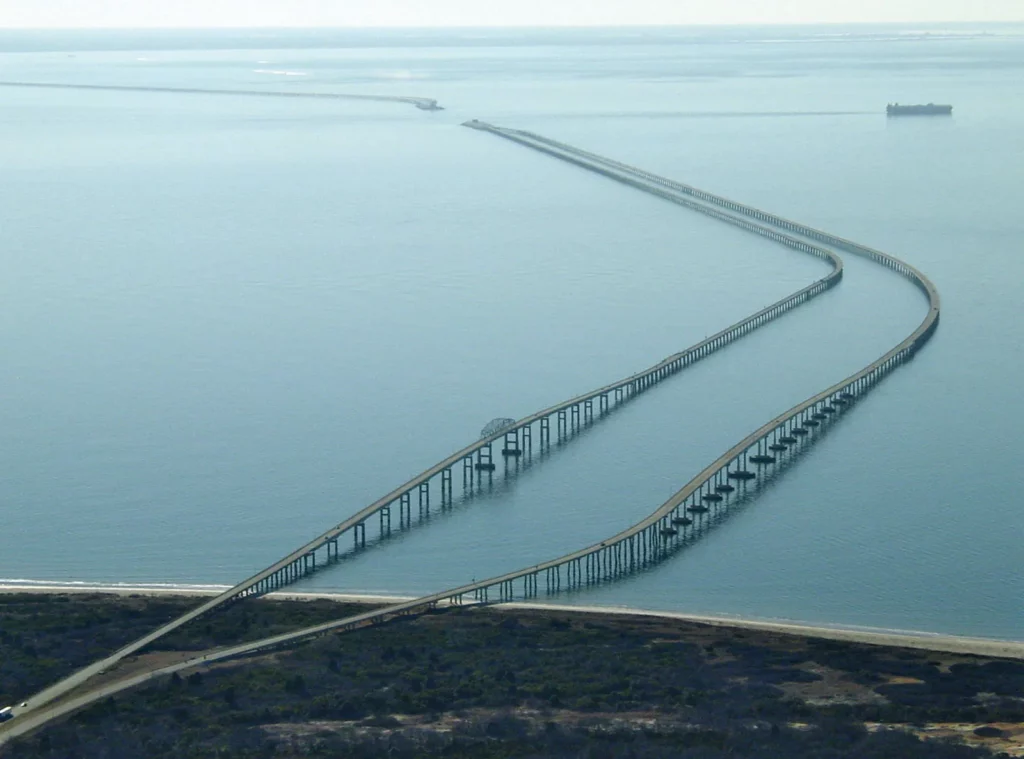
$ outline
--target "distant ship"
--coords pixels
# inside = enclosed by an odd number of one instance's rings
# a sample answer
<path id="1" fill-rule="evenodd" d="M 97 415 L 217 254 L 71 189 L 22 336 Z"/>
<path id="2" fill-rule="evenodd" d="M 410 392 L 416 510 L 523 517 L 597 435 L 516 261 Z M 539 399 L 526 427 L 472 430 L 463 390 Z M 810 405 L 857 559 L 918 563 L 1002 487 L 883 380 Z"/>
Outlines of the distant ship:
<path id="1" fill-rule="evenodd" d="M 888 104 L 886 111 L 888 116 L 917 115 L 951 115 L 953 109 L 953 105 L 939 105 L 931 103 L 923 105 L 901 105 L 897 103 L 895 104 Z"/>

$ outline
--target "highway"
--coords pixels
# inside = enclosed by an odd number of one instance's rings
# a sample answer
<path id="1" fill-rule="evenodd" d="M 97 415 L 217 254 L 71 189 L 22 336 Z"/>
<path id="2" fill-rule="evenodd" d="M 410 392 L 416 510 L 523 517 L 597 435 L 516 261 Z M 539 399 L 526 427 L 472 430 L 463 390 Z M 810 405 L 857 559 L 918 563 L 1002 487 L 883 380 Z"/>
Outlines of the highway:
<path id="1" fill-rule="evenodd" d="M 279 560 L 187 613 L 28 699 L 28 710 L 39 707 L 77 687 L 89 679 L 183 625 L 243 596 L 265 592 L 301 579 L 310 564 L 308 558 L 321 549 L 330 550 L 340 536 L 364 525 L 367 520 L 454 467 L 513 431 L 526 428 L 616 393 L 624 391 L 624 397 L 631 397 L 730 344 L 839 283 L 843 272 L 841 259 L 832 251 L 714 207 L 702 201 L 675 196 L 671 191 L 622 174 L 616 178 L 635 187 L 791 248 L 824 259 L 832 269 L 825 277 L 690 347 L 666 358 L 642 371 L 526 416 L 510 427 L 474 442 L 447 457 Z"/>
<path id="2" fill-rule="evenodd" d="M 869 365 L 764 423 L 714 460 L 647 517 L 635 525 L 600 542 L 546 562 L 351 617 L 207 654 L 207 662 L 248 655 L 339 630 L 350 630 L 443 605 L 462 605 L 469 597 L 476 603 L 517 600 L 514 584 L 522 580 L 522 599 L 537 597 L 542 576 L 550 593 L 609 580 L 644 568 L 669 556 L 694 521 L 710 510 L 724 509 L 764 472 L 811 446 L 823 430 L 854 408 L 857 401 L 922 347 L 938 327 L 940 298 L 932 282 L 919 270 L 890 255 L 782 218 L 529 133 L 505 129 L 480 122 L 466 124 L 646 192 L 830 262 L 833 270 L 824 278 L 686 350 L 670 356 L 649 369 L 520 419 L 513 427 L 520 429 L 620 389 L 638 393 L 836 285 L 842 276 L 842 261 L 835 249 L 860 255 L 902 274 L 924 294 L 929 302 L 922 323 L 907 337 Z M 29 706 L 16 710 L 16 718 L 0 727 L 0 744 L 8 738 L 104 696 L 110 685 L 49 707 L 52 702 L 66 697 L 95 675 L 198 616 L 231 601 L 298 562 L 396 500 L 506 434 L 504 430 L 460 450 L 274 564 L 190 612 L 27 700 Z M 131 679 L 135 685 L 154 675 L 150 673 Z"/>

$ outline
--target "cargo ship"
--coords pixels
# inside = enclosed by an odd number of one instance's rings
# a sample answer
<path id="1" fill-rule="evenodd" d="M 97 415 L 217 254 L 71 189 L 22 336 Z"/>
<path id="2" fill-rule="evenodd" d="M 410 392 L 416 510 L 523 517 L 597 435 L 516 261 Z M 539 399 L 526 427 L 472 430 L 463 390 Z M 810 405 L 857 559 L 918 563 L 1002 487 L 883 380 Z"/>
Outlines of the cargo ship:
<path id="1" fill-rule="evenodd" d="M 888 116 L 917 115 L 952 115 L 953 105 L 941 105 L 930 103 L 923 105 L 901 105 L 897 103 L 893 104 L 888 104 L 886 111 Z"/>

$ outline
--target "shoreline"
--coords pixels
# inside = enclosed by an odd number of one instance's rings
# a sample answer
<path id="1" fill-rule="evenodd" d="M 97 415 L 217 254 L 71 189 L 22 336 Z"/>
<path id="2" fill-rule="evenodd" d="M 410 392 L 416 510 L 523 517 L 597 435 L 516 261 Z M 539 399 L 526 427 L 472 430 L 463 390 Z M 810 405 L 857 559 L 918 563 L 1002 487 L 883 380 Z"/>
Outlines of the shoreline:
<path id="1" fill-rule="evenodd" d="M 1024 641 L 964 636 L 926 632 L 815 625 L 793 621 L 707 615 L 616 606 L 580 605 L 516 602 L 492 605 L 496 611 L 513 610 L 547 611 L 597 616 L 658 618 L 721 627 L 873 645 L 919 649 L 939 652 L 1024 660 Z M 0 584 L 0 594 L 24 593 L 45 595 L 102 594 L 121 596 L 185 596 L 204 597 L 218 594 L 228 586 L 193 587 L 132 585 L 64 584 L 56 583 Z M 296 592 L 278 591 L 263 597 L 279 600 L 327 600 L 342 603 L 380 604 L 414 600 L 415 596 L 346 593 L 319 591 Z"/>

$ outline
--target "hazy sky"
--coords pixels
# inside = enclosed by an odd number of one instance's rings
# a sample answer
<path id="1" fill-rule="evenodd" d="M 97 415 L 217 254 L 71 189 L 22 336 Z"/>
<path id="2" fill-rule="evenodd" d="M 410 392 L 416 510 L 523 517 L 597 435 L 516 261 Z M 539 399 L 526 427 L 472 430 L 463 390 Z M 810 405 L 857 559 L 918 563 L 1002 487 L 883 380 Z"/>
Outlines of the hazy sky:
<path id="1" fill-rule="evenodd" d="M 1024 0 L 0 0 L 0 27 L 106 27 L 211 26 L 435 26 L 580 25 L 851 22 L 909 21 L 916 22 L 953 21 L 1024 21 Z"/>

